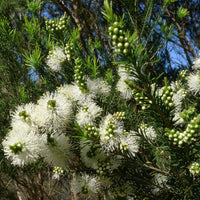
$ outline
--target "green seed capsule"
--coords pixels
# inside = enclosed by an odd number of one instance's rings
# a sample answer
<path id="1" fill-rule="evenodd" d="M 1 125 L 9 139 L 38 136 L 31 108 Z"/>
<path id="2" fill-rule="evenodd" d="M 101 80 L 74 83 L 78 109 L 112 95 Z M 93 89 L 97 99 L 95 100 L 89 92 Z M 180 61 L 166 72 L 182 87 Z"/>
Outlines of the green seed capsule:
<path id="1" fill-rule="evenodd" d="M 117 27 L 119 23 L 118 22 L 114 22 L 113 26 L 114 25 L 116 27 Z"/>
<path id="2" fill-rule="evenodd" d="M 124 44 L 125 48 L 129 47 L 129 43 L 127 42 Z"/>
<path id="3" fill-rule="evenodd" d="M 124 37 L 123 36 L 119 36 L 118 39 L 121 43 L 124 39 Z"/>
<path id="4" fill-rule="evenodd" d="M 111 25 L 108 29 L 109 32 L 112 32 L 113 28 Z"/>
<path id="5" fill-rule="evenodd" d="M 123 33 L 123 30 L 119 30 L 119 32 L 122 36 Z"/>
<path id="6" fill-rule="evenodd" d="M 117 29 L 119 28 L 114 28 L 113 32 L 116 34 L 117 34 L 119 30 Z"/>
<path id="7" fill-rule="evenodd" d="M 127 48 L 126 50 L 125 48 L 123 51 L 124 54 L 127 54 L 128 52 Z"/>
<path id="8" fill-rule="evenodd" d="M 117 46 L 118 48 L 122 48 L 123 46 L 123 44 L 122 43 L 118 43 Z"/>
<path id="9" fill-rule="evenodd" d="M 114 40 L 118 39 L 117 38 L 117 35 L 113 35 L 112 38 Z"/>
<path id="10" fill-rule="evenodd" d="M 112 43 L 113 46 L 116 46 L 116 42 L 114 40 Z"/>
<path id="11" fill-rule="evenodd" d="M 116 53 L 120 53 L 121 51 L 122 50 L 118 48 L 116 49 L 115 50 Z"/>

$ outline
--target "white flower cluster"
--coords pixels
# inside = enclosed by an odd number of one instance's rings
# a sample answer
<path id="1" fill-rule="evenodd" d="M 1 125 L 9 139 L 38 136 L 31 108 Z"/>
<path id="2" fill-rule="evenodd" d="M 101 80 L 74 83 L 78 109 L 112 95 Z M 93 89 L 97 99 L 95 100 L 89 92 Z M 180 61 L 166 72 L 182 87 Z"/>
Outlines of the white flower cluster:
<path id="1" fill-rule="evenodd" d="M 6 157 L 12 160 L 12 164 L 15 165 L 24 166 L 22 165 L 27 164 L 35 161 L 39 158 L 40 152 L 43 146 L 40 141 L 40 135 L 35 132 L 29 128 L 27 126 L 27 128 L 20 126 L 11 130 L 3 142 L 4 152 Z"/>
<path id="2" fill-rule="evenodd" d="M 194 162 L 190 165 L 189 169 L 190 173 L 194 176 L 195 176 L 200 174 L 200 164 L 198 162 Z"/>
<path id="3" fill-rule="evenodd" d="M 72 156 L 71 151 L 70 153 L 71 147 L 69 137 L 65 135 L 63 130 L 71 120 L 72 110 L 72 106 L 71 102 L 66 99 L 64 95 L 53 93 L 54 94 L 47 93 L 41 97 L 35 105 L 30 103 L 30 104 L 23 105 L 18 107 L 15 112 L 12 113 L 12 123 L 11 121 L 12 128 L 3 142 L 4 151 L 6 156 L 11 159 L 12 163 L 16 165 L 22 166 L 26 164 L 31 163 L 35 161 L 41 157 L 50 164 L 62 167 L 66 165 L 68 158 Z"/>
<path id="4" fill-rule="evenodd" d="M 96 118 L 100 116 L 102 111 L 102 109 L 91 99 L 84 99 L 86 100 L 82 103 L 81 104 L 78 110 L 78 113 L 76 115 L 76 120 L 77 122 L 80 126 L 89 124 L 93 124 Z"/>
<path id="5" fill-rule="evenodd" d="M 146 139 L 151 141 L 155 140 L 155 139 L 157 136 L 156 132 L 152 126 L 148 126 L 147 124 L 142 123 L 140 127 L 141 131 L 139 129 L 139 133 L 140 131 L 141 133 Z"/>
<path id="6" fill-rule="evenodd" d="M 189 91 L 190 91 L 195 94 L 199 93 L 200 91 L 200 77 L 199 72 L 195 72 L 197 73 L 191 73 L 188 77 L 188 87 Z"/>
<path id="7" fill-rule="evenodd" d="M 118 149 L 123 152 L 127 152 L 134 156 L 137 152 L 139 148 L 138 139 L 135 133 L 132 131 L 129 132 L 125 131 L 124 127 L 123 122 L 117 119 L 118 117 L 118 115 L 114 114 L 115 115 L 108 114 L 103 120 L 100 126 L 100 143 L 103 149 L 107 152 L 112 152 L 117 149 Z"/>
<path id="8" fill-rule="evenodd" d="M 193 67 L 192 68 L 196 71 L 194 72 L 189 74 L 188 78 L 187 82 L 188 80 L 188 90 L 195 94 L 199 93 L 200 91 L 200 58 L 196 58 L 193 63 Z"/>
<path id="9" fill-rule="evenodd" d="M 159 173 L 158 173 L 154 176 L 154 180 L 153 180 L 155 184 L 154 188 L 152 189 L 152 193 L 156 195 L 160 195 L 159 194 L 163 188 L 169 187 L 167 184 L 168 178 L 167 176 Z"/>
<path id="10" fill-rule="evenodd" d="M 71 139 L 71 135 L 66 135 L 66 129 L 73 124 L 74 120 L 78 125 L 84 129 L 87 136 L 91 138 L 93 137 L 100 138 L 98 129 L 94 126 L 98 124 L 96 119 L 101 117 L 102 112 L 102 108 L 95 103 L 95 99 L 103 94 L 108 95 L 110 88 L 102 79 L 94 80 L 88 79 L 88 93 L 83 93 L 76 84 L 67 84 L 58 88 L 54 93 L 46 93 L 38 100 L 36 104 L 29 103 L 29 104 L 18 106 L 15 111 L 11 113 L 12 119 L 11 124 L 12 128 L 3 142 L 4 151 L 6 156 L 11 160 L 14 165 L 22 166 L 36 161 L 37 159 L 42 157 L 46 162 L 54 166 L 60 167 L 64 167 L 68 166 L 73 158 Z M 118 112 L 117 116 L 123 117 Z M 95 84 L 91 83 L 95 82 Z"/>
<path id="11" fill-rule="evenodd" d="M 86 80 L 88 90 L 89 88 L 90 94 L 91 92 L 94 96 L 98 96 L 97 97 L 102 95 L 103 96 L 108 96 L 111 90 L 111 86 L 107 84 L 106 83 L 102 78 L 99 78 L 93 79 L 87 78 Z"/>
<path id="12" fill-rule="evenodd" d="M 12 128 L 3 142 L 3 146 L 6 157 L 10 159 L 14 165 L 23 166 L 34 162 L 42 158 L 43 161 L 54 167 L 53 178 L 58 180 L 66 175 L 72 176 L 70 184 L 72 192 L 83 199 L 96 199 L 104 189 L 110 187 L 114 182 L 112 178 L 122 165 L 125 157 L 134 158 L 139 150 L 139 138 L 134 131 L 126 131 L 124 127 L 124 120 L 126 120 L 126 113 L 122 111 L 113 113 L 103 113 L 101 99 L 105 98 L 109 95 L 111 88 L 100 78 L 94 80 L 85 77 L 87 89 L 84 93 L 76 83 L 70 84 L 66 84 L 58 88 L 52 93 L 46 93 L 38 100 L 36 104 L 28 104 L 20 106 L 12 113 Z M 74 171 L 75 166 L 80 164 L 85 166 L 82 167 L 93 173 L 80 172 Z M 73 170 L 73 174 L 67 174 L 65 169 Z M 74 139 L 74 137 L 80 137 L 79 139 Z"/>
<path id="13" fill-rule="evenodd" d="M 194 59 L 192 68 L 195 70 L 199 70 L 200 68 L 200 58 L 199 57 Z"/>
<path id="14" fill-rule="evenodd" d="M 64 54 L 64 50 L 60 47 L 55 47 L 51 52 L 50 51 L 46 61 L 47 65 L 49 66 L 51 70 L 55 72 L 59 72 L 61 70 L 61 66 L 63 62 L 64 62 L 67 57 L 65 53 Z"/>
<path id="15" fill-rule="evenodd" d="M 123 66 L 119 67 L 118 72 L 118 73 L 120 77 L 120 78 L 116 86 L 116 89 L 120 92 L 123 99 L 128 100 L 132 97 L 132 90 L 125 81 L 129 81 L 134 80 L 136 79 L 132 76 L 130 76 L 128 70 L 126 70 Z"/>
<path id="16" fill-rule="evenodd" d="M 72 192 L 76 194 L 79 194 L 81 198 L 86 199 L 91 199 L 89 200 L 96 199 L 97 195 L 101 192 L 101 182 L 99 178 L 94 176 L 91 176 L 87 174 L 82 174 L 80 175 L 76 175 L 73 179 L 71 183 Z"/>
<path id="17" fill-rule="evenodd" d="M 162 124 L 162 127 L 155 127 L 149 124 L 145 124 L 143 122 L 147 123 L 148 119 L 144 119 L 136 125 L 130 124 L 128 112 L 124 110 L 112 113 L 111 109 L 105 107 L 104 101 L 111 96 L 111 87 L 101 78 L 92 79 L 84 75 L 81 60 L 77 58 L 75 69 L 74 83 L 61 86 L 52 93 L 48 92 L 39 99 L 36 104 L 31 103 L 19 106 L 15 111 L 11 113 L 12 118 L 11 123 L 11 129 L 2 143 L 6 157 L 10 159 L 13 165 L 23 166 L 35 162 L 40 159 L 54 167 L 54 173 L 53 178 L 58 179 L 67 175 L 72 179 L 70 184 L 72 192 L 76 194 L 83 199 L 96 199 L 105 188 L 113 188 L 117 180 L 116 175 L 123 168 L 125 163 L 130 160 L 134 160 L 134 164 L 141 166 L 142 163 L 137 163 L 137 158 L 143 155 L 143 146 L 148 149 L 149 145 L 157 150 L 160 137 L 159 133 L 163 130 L 162 118 L 159 123 Z M 165 131 L 169 139 L 176 145 L 181 147 L 185 144 L 190 144 L 196 140 L 200 130 L 200 114 L 197 114 L 197 110 L 196 103 L 188 107 L 185 97 L 198 91 L 192 89 L 190 77 L 182 73 L 182 77 L 187 84 L 184 86 L 181 81 L 173 82 L 171 85 L 167 83 L 160 89 L 156 88 L 155 84 L 150 85 L 152 91 L 147 91 L 139 88 L 131 89 L 138 80 L 130 74 L 130 70 L 124 66 L 120 66 L 118 72 L 120 78 L 116 86 L 115 90 L 119 91 L 122 99 L 129 100 L 134 96 L 139 105 L 139 109 L 144 113 L 151 110 L 154 104 L 160 103 L 161 107 L 165 107 L 164 112 L 170 110 L 169 117 L 171 117 L 172 126 Z M 59 71 L 62 63 L 66 58 L 64 51 L 58 47 L 48 58 L 49 64 L 54 71 Z M 167 177 L 158 173 L 153 180 L 159 187 L 153 188 L 153 193 L 159 192 L 160 188 L 167 187 Z M 190 172 L 194 175 L 198 175 L 200 170 L 198 162 L 190 165 Z M 142 165 L 150 169 L 155 167 L 148 166 L 148 162 Z M 200 69 L 196 66 L 200 64 L 196 61 L 194 70 Z M 116 194 L 124 195 L 126 190 Z M 69 174 L 66 173 L 65 169 L 69 169 Z M 152 93 L 147 96 L 147 92 Z M 158 160 L 157 155 L 154 157 Z M 158 114 L 162 113 L 162 109 Z"/>
<path id="18" fill-rule="evenodd" d="M 173 102 L 176 107 L 176 110 L 181 110 L 181 106 L 182 102 L 185 97 L 187 93 L 187 91 L 185 89 L 181 88 L 179 90 L 175 92 L 174 90 L 173 95 L 172 99 L 173 97 Z"/>
<path id="19" fill-rule="evenodd" d="M 60 129 L 60 127 L 65 127 L 70 120 L 71 119 L 72 109 L 72 103 L 66 99 L 64 95 L 55 93 L 51 94 L 52 93 L 48 93 L 44 95 L 38 100 L 37 105 L 35 108 L 35 110 L 32 114 L 33 120 L 39 127 L 46 127 L 48 128 L 52 126 L 53 124 L 53 128 L 56 129 Z"/>
<path id="20" fill-rule="evenodd" d="M 91 141 L 83 141 L 82 139 L 81 144 L 81 159 L 85 165 L 86 166 L 96 171 L 97 174 L 104 177 L 109 177 L 110 174 L 112 174 L 112 172 L 120 166 L 122 159 L 122 157 L 114 155 L 115 154 L 110 155 L 102 151 L 102 150 L 99 144 L 96 143 Z"/>

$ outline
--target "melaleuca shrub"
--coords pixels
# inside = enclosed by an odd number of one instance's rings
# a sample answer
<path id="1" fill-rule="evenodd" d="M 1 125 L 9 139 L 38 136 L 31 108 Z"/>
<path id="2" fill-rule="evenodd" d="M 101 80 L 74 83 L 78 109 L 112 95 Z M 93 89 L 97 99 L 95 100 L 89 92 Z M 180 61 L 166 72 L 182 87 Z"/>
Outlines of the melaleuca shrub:
<path id="1" fill-rule="evenodd" d="M 11 128 L 2 144 L 6 156 L 13 165 L 21 167 L 35 163 L 38 159 L 42 159 L 47 164 L 52 167 L 53 178 L 64 184 L 69 181 L 70 192 L 80 199 L 133 199 L 138 196 L 151 199 L 187 199 L 192 194 L 194 199 L 199 195 L 199 190 L 196 186 L 199 182 L 199 146 L 200 116 L 199 112 L 200 72 L 199 58 L 195 60 L 193 66 L 193 72 L 181 71 L 177 79 L 173 82 L 162 76 L 157 79 L 151 77 L 144 69 L 142 62 L 149 62 L 141 55 L 137 55 L 143 44 L 138 44 L 137 38 L 123 27 L 123 18 L 119 20 L 112 12 L 106 0 L 105 5 L 109 11 L 106 18 L 110 16 L 108 33 L 115 51 L 113 57 L 114 69 L 113 77 L 114 81 L 110 81 L 103 71 L 92 73 L 89 66 L 94 65 L 89 55 L 80 56 L 71 53 L 73 44 L 69 41 L 62 42 L 57 37 L 57 43 L 49 52 L 45 60 L 47 67 L 57 79 L 61 79 L 63 71 L 67 64 L 66 60 L 73 64 L 71 77 L 72 81 L 67 80 L 53 91 L 46 92 L 34 103 L 19 105 L 11 114 Z M 46 31 L 57 32 L 64 30 L 64 18 L 59 20 L 47 21 Z M 97 69 L 106 67 L 99 60 Z"/>

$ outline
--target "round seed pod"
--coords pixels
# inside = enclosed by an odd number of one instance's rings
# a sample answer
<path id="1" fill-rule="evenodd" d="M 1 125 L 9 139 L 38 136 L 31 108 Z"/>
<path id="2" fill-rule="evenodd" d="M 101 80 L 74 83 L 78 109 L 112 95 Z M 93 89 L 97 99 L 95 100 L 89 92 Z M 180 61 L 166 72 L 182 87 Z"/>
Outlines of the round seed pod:
<path id="1" fill-rule="evenodd" d="M 113 25 L 115 27 L 116 27 L 120 24 L 118 22 L 114 22 Z"/>
<path id="2" fill-rule="evenodd" d="M 121 28 L 119 31 L 119 34 L 123 35 L 123 30 Z"/>
<path id="3" fill-rule="evenodd" d="M 122 43 L 118 43 L 117 46 L 118 48 L 122 48 L 123 46 L 123 44 Z"/>
<path id="4" fill-rule="evenodd" d="M 116 46 L 116 41 L 113 41 L 112 44 L 114 46 Z"/>
<path id="5" fill-rule="evenodd" d="M 127 42 L 124 44 L 125 48 L 128 48 L 129 47 L 129 43 Z"/>
<path id="6" fill-rule="evenodd" d="M 123 39 L 126 41 L 128 41 L 128 38 L 126 37 Z"/>
<path id="7" fill-rule="evenodd" d="M 108 31 L 111 32 L 112 32 L 113 28 L 111 25 L 109 28 L 108 26 Z"/>
<path id="8" fill-rule="evenodd" d="M 127 54 L 128 52 L 127 48 L 126 50 L 125 48 L 123 51 L 124 54 Z"/>
<path id="9" fill-rule="evenodd" d="M 124 38 L 123 36 L 119 36 L 118 39 L 120 42 L 123 42 Z"/>
<path id="10" fill-rule="evenodd" d="M 113 31 L 115 34 L 118 34 L 119 29 L 118 28 L 114 28 Z"/>
<path id="11" fill-rule="evenodd" d="M 117 40 L 117 35 L 113 35 L 112 38 L 113 40 Z"/>

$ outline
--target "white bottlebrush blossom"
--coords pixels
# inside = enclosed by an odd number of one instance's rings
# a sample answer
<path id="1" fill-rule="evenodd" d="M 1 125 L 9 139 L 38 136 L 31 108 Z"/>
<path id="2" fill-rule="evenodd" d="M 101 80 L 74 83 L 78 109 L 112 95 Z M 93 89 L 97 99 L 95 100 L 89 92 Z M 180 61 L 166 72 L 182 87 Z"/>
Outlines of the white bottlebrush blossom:
<path id="1" fill-rule="evenodd" d="M 180 112 L 176 112 L 174 115 L 173 120 L 174 121 L 176 125 L 183 125 L 185 122 L 184 121 L 180 116 Z"/>
<path id="2" fill-rule="evenodd" d="M 168 184 L 167 186 L 168 177 L 162 174 L 159 173 L 155 175 L 153 180 L 155 184 L 159 186 L 160 187 L 154 187 L 154 189 L 152 191 L 153 194 L 158 195 L 159 195 L 161 191 L 160 192 L 161 188 L 167 188 L 165 187 L 169 188 Z"/>
<path id="3" fill-rule="evenodd" d="M 124 97 L 122 98 L 127 100 L 130 99 L 132 96 L 132 91 L 130 87 L 126 84 L 124 80 L 120 78 L 120 79 L 117 84 L 117 89 L 121 94 L 121 96 Z"/>
<path id="4" fill-rule="evenodd" d="M 35 104 L 29 103 L 30 104 L 21 105 L 17 107 L 15 111 L 11 113 L 12 121 L 11 120 L 11 125 L 13 128 L 17 126 L 19 126 L 19 124 L 24 124 L 24 126 L 29 125 L 33 124 L 32 123 L 32 115 L 35 111 Z"/>
<path id="5" fill-rule="evenodd" d="M 84 102 L 86 98 L 88 98 L 88 94 L 84 93 L 82 93 L 82 92 L 76 83 L 72 84 L 74 85 L 70 84 L 66 84 L 58 88 L 58 94 L 61 94 L 65 96 L 69 101 L 82 103 Z M 90 95 L 89 95 L 91 98 L 94 96 Z"/>
<path id="6" fill-rule="evenodd" d="M 34 126 L 36 125 L 30 123 L 26 123 L 25 121 L 18 119 L 20 120 L 15 120 L 17 119 L 13 120 L 12 120 L 11 124 L 12 126 L 12 130 L 15 130 L 15 132 L 21 132 L 19 131 L 24 130 L 28 132 L 34 130 L 36 131 L 37 130 L 37 126 Z"/>
<path id="7" fill-rule="evenodd" d="M 47 128 L 48 128 L 52 127 L 56 129 L 57 128 L 59 129 L 66 126 L 68 122 L 72 119 L 72 107 L 71 102 L 67 101 L 67 100 L 64 95 L 60 94 L 55 94 L 57 93 L 51 94 L 52 93 L 48 93 L 44 95 L 39 99 L 37 104 L 35 110 L 33 117 L 34 122 L 40 127 Z"/>
<path id="8" fill-rule="evenodd" d="M 61 70 L 61 66 L 62 62 L 64 62 L 66 58 L 66 56 L 63 49 L 59 47 L 56 47 L 50 54 L 47 58 L 46 62 L 48 66 L 49 66 L 51 70 L 57 72 Z"/>
<path id="9" fill-rule="evenodd" d="M 91 141 L 89 141 L 81 140 L 80 143 L 81 150 L 80 153 L 82 162 L 86 165 L 85 166 L 90 168 L 97 169 L 98 165 L 97 166 L 98 160 L 102 160 L 106 155 L 102 152 L 100 146 L 96 144 Z"/>
<path id="10" fill-rule="evenodd" d="M 97 164 L 97 168 L 94 168 L 99 175 L 105 176 L 111 174 L 116 169 L 118 169 L 122 162 L 122 156 L 118 156 L 112 155 L 111 156 L 104 154 L 104 157 L 103 154 L 99 156 Z"/>
<path id="11" fill-rule="evenodd" d="M 160 97 L 163 95 L 163 87 L 161 88 L 157 88 L 156 95 Z"/>
<path id="12" fill-rule="evenodd" d="M 194 162 L 190 165 L 189 169 L 190 173 L 194 176 L 195 176 L 200 174 L 200 164 L 198 162 Z"/>
<path id="13" fill-rule="evenodd" d="M 100 126 L 100 143 L 105 151 L 109 151 L 111 152 L 118 148 L 120 140 L 119 139 L 120 134 L 124 133 L 123 132 L 123 123 L 119 121 L 110 114 L 108 114 L 102 121 L 101 125 Z"/>
<path id="14" fill-rule="evenodd" d="M 120 138 L 120 151 L 129 153 L 133 156 L 135 156 L 135 155 L 138 151 L 139 150 L 139 146 L 138 137 L 134 134 L 133 133 L 133 132 L 130 133 L 121 135 Z"/>
<path id="15" fill-rule="evenodd" d="M 127 71 L 122 67 L 119 67 L 118 73 L 120 77 L 120 78 L 117 84 L 116 88 L 121 94 L 121 95 L 123 98 L 128 100 L 129 99 L 132 97 L 132 91 L 130 87 L 129 87 L 125 81 L 126 80 L 135 80 L 135 78 L 129 75 Z"/>
<path id="16" fill-rule="evenodd" d="M 92 143 L 94 142 L 88 141 L 81 141 L 81 159 L 85 165 L 86 166 L 95 169 L 100 175 L 112 173 L 112 171 L 116 169 L 120 166 L 121 162 L 121 157 L 119 156 L 110 156 L 103 151 L 102 150 L 99 146 L 99 145 Z"/>
<path id="17" fill-rule="evenodd" d="M 74 156 L 71 150 L 72 146 L 70 142 L 70 141 L 69 137 L 65 136 L 66 135 L 56 133 L 49 136 L 45 135 L 42 136 L 42 141 L 44 145 L 43 150 L 42 148 L 41 156 L 45 158 L 43 159 L 49 164 L 56 167 L 66 168 L 67 164 L 68 166 L 70 161 Z"/>
<path id="18" fill-rule="evenodd" d="M 177 90 L 179 91 L 173 92 L 173 98 L 172 96 L 174 104 L 176 107 L 177 112 L 178 111 L 182 110 L 181 109 L 182 102 L 185 97 L 187 93 L 187 91 L 185 89 L 181 88 L 182 89 Z"/>
<path id="19" fill-rule="evenodd" d="M 170 85 L 172 89 L 173 92 L 177 92 L 177 90 L 179 90 L 181 86 L 181 83 L 178 81 L 172 81 Z"/>
<path id="20" fill-rule="evenodd" d="M 101 191 L 101 183 L 99 178 L 94 176 L 92 176 L 85 174 L 81 174 L 83 175 L 77 175 L 72 179 L 71 184 L 71 188 L 73 193 L 79 195 L 81 199 L 84 199 L 93 200 L 98 198 L 98 195 Z"/>
<path id="21" fill-rule="evenodd" d="M 121 78 L 126 79 L 128 76 L 128 79 L 134 80 L 138 80 L 139 79 L 133 76 L 130 76 L 129 74 L 129 70 L 126 70 L 124 66 L 123 65 L 118 68 L 118 73 Z M 136 74 L 136 70 L 135 72 L 134 68 L 131 69 L 134 70 L 134 74 Z"/>
<path id="22" fill-rule="evenodd" d="M 106 85 L 105 81 L 101 78 L 92 79 L 88 78 L 86 79 L 87 83 L 87 87 L 91 93 L 93 93 L 95 95 L 100 96 L 98 95 L 102 95 L 106 96 L 109 95 L 110 91 L 111 91 L 111 87 L 107 84 Z"/>
<path id="23" fill-rule="evenodd" d="M 88 124 L 92 124 L 94 123 L 96 118 L 99 117 L 102 111 L 102 109 L 94 102 L 90 99 L 86 99 L 84 103 L 82 103 L 80 107 L 76 116 L 76 121 L 80 126 Z"/>
<path id="24" fill-rule="evenodd" d="M 188 87 L 189 91 L 190 91 L 195 94 L 199 93 L 200 91 L 200 77 L 198 73 L 194 74 L 191 73 L 188 77 Z"/>
<path id="25" fill-rule="evenodd" d="M 200 68 L 200 57 L 194 59 L 192 68 L 195 70 L 199 70 Z"/>
<path id="26" fill-rule="evenodd" d="M 154 140 L 157 136 L 155 129 L 151 126 L 147 126 L 146 124 L 142 124 L 141 127 L 141 129 L 145 138 L 147 138 L 149 140 Z"/>
<path id="27" fill-rule="evenodd" d="M 15 165 L 22 166 L 26 164 L 31 163 L 37 160 L 41 151 L 42 147 L 42 145 L 39 136 L 35 131 L 30 129 L 22 128 L 21 130 L 19 129 L 14 129 L 9 132 L 7 136 L 2 143 L 5 155 L 7 158 L 11 159 L 13 165 Z"/>

